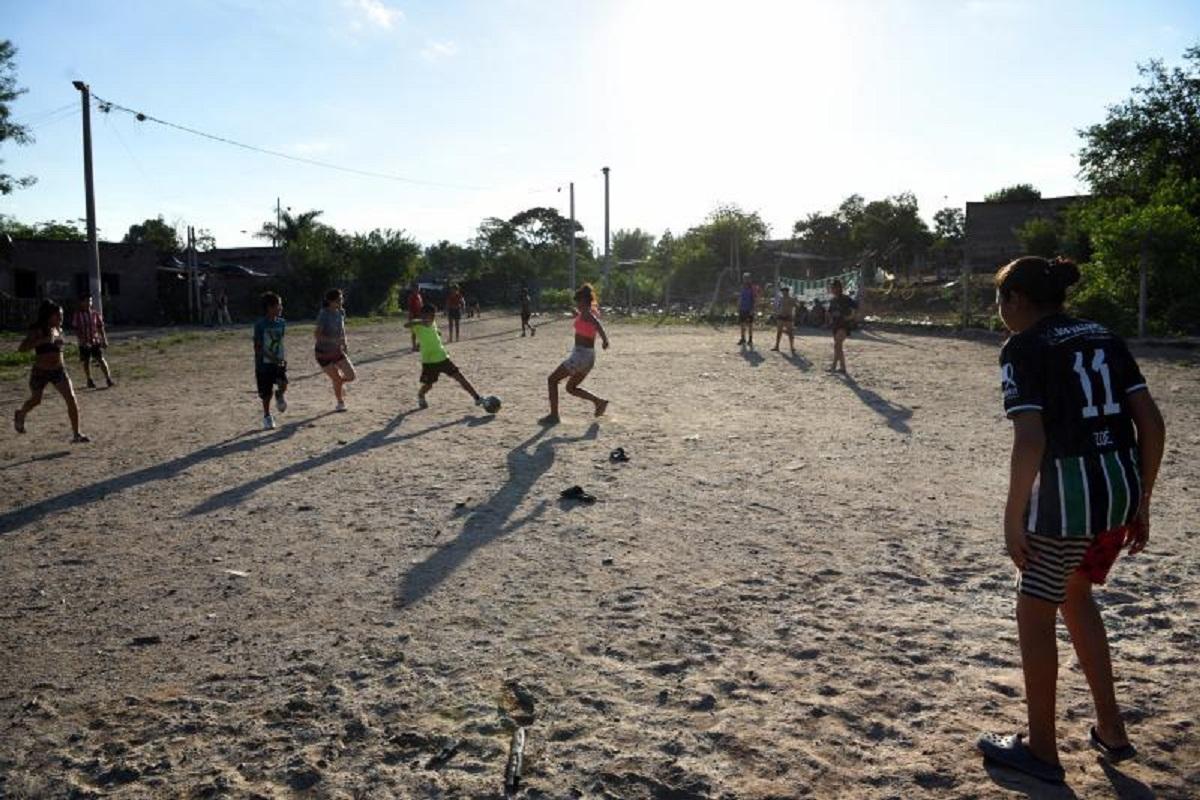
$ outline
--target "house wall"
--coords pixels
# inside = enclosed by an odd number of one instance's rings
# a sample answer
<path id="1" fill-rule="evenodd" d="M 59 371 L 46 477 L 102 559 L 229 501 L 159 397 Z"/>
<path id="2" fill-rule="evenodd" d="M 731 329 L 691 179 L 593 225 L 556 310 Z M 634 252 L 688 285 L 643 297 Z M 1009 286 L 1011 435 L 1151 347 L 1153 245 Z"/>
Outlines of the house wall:
<path id="1" fill-rule="evenodd" d="M 38 240 L 17 239 L 0 251 L 0 291 L 16 301 L 5 305 L 18 309 L 0 322 L 6 327 L 22 327 L 29 321 L 14 318 L 22 315 L 25 308 L 35 308 L 42 299 L 53 298 L 63 305 L 68 318 L 76 306 L 81 287 L 88 286 L 90 263 L 87 243 L 78 241 Z M 157 254 L 151 246 L 103 243 L 99 243 L 99 259 L 104 282 L 103 306 L 106 320 L 111 324 L 143 324 L 157 322 L 159 315 L 157 284 Z"/>
<path id="2" fill-rule="evenodd" d="M 966 206 L 964 257 L 969 268 L 975 273 L 989 273 L 1015 258 L 1025 254 L 1016 233 L 1028 220 L 1035 218 L 1058 219 L 1072 204 L 1085 200 L 1087 196 L 1065 196 L 1030 201 L 996 202 L 968 202 Z"/>

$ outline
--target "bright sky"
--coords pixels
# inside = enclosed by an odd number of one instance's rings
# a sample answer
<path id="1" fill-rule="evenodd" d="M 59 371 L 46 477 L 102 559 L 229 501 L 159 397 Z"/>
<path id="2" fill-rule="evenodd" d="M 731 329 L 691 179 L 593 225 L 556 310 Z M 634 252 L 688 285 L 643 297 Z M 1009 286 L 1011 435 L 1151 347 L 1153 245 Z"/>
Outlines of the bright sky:
<path id="1" fill-rule="evenodd" d="M 1048 196 L 1077 193 L 1078 130 L 1097 121 L 1138 82 L 1136 64 L 1155 57 L 1176 64 L 1187 47 L 1200 41 L 1200 4 L 1190 0 L 866 0 L 705 2 L 697 0 L 507 0 L 405 2 L 401 0 L 4 0 L 3 36 L 17 45 L 18 84 L 30 90 L 13 105 L 13 116 L 32 125 L 36 144 L 0 150 L 7 173 L 36 175 L 38 185 L 0 199 L 0 211 L 28 222 L 84 216 L 79 96 L 70 81 L 84 79 L 97 96 L 161 119 L 260 147 L 426 183 L 362 177 L 252 153 L 118 113 L 92 113 L 100 237 L 119 240 L 130 224 L 161 214 L 170 222 L 210 229 L 222 247 L 262 243 L 248 236 L 272 216 L 276 197 L 293 210 L 323 209 L 324 221 L 341 229 L 402 228 L 422 242 L 467 241 L 485 216 L 507 217 L 527 207 L 551 204 L 567 214 L 567 182 L 575 180 L 578 218 L 597 245 L 603 240 L 603 166 L 611 167 L 611 226 L 682 232 L 723 201 L 759 211 L 781 238 L 806 213 L 830 210 L 852 192 L 873 199 L 907 190 L 917 194 L 924 217 L 1013 183 L 1032 182 Z"/>

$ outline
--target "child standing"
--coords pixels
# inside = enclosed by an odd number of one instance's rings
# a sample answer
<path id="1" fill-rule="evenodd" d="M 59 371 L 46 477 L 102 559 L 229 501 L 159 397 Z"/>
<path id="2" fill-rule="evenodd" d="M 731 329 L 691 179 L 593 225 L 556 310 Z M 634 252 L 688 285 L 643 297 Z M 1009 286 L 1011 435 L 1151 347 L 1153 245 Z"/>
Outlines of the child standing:
<path id="1" fill-rule="evenodd" d="M 748 345 L 753 349 L 753 334 L 756 294 L 749 271 L 742 274 L 742 284 L 738 298 L 738 315 L 740 335 L 738 345 Z"/>
<path id="2" fill-rule="evenodd" d="M 778 352 L 782 334 L 786 332 L 789 339 L 789 345 L 792 355 L 796 355 L 794 343 L 794 329 L 796 309 L 796 300 L 791 296 L 789 287 L 783 285 L 780 289 L 780 294 L 776 316 L 777 329 L 775 346 L 770 349 Z"/>
<path id="3" fill-rule="evenodd" d="M 108 363 L 104 358 L 103 351 L 108 345 L 103 317 L 93 306 L 93 301 L 90 293 L 80 296 L 80 305 L 73 318 L 72 323 L 76 333 L 80 357 L 86 378 L 87 388 L 97 388 L 91 374 L 90 365 L 93 361 L 101 367 L 108 387 L 114 386 Z"/>
<path id="4" fill-rule="evenodd" d="M 528 329 L 530 336 L 534 336 L 537 330 L 530 324 L 531 312 L 531 300 L 528 288 L 523 286 L 521 293 L 520 300 L 521 334 L 523 338 L 526 336 L 526 329 Z"/>
<path id="5" fill-rule="evenodd" d="M 601 337 L 604 349 L 609 348 L 609 339 L 599 319 L 598 299 L 591 284 L 585 283 L 575 292 L 574 346 L 570 355 L 548 377 L 548 385 L 550 413 L 540 421 L 544 424 L 552 425 L 559 423 L 558 404 L 558 383 L 567 378 L 566 392 L 594 403 L 594 413 L 596 417 L 604 415 L 609 402 L 579 387 L 594 366 L 595 360 L 595 340 L 597 336 Z"/>
<path id="6" fill-rule="evenodd" d="M 256 382 L 263 409 L 263 427 L 267 430 L 274 429 L 276 425 L 270 409 L 271 398 L 274 393 L 277 410 L 281 413 L 288 409 L 285 394 L 288 385 L 284 344 L 283 340 L 287 324 L 282 316 L 282 298 L 274 292 L 267 292 L 262 295 L 263 316 L 255 323 L 253 331 Z"/>
<path id="7" fill-rule="evenodd" d="M 459 341 L 461 337 L 461 322 L 464 305 L 464 297 L 458 285 L 452 285 L 446 301 L 449 334 L 451 342 Z"/>
<path id="8" fill-rule="evenodd" d="M 31 396 L 14 414 L 14 426 L 17 433 L 24 433 L 27 414 L 40 403 L 46 386 L 52 384 L 65 400 L 75 443 L 85 443 L 90 441 L 89 437 L 80 432 L 78 405 L 71 380 L 65 369 L 62 353 L 65 344 L 62 332 L 63 309 L 51 299 L 44 299 L 40 305 L 37 318 L 18 348 L 20 352 L 35 350 L 35 359 L 29 381 Z"/>
<path id="9" fill-rule="evenodd" d="M 1127 544 L 1130 556 L 1143 550 L 1149 538 L 1150 501 L 1164 449 L 1166 425 L 1125 342 L 1098 324 L 1069 317 L 1063 311 L 1066 289 L 1080 278 L 1073 262 L 1024 256 L 999 269 L 996 279 L 999 314 L 1012 335 L 1002 349 L 1000 359 L 1003 402 L 1014 433 L 1004 527 L 1006 548 L 1019 572 L 1016 612 L 1028 716 L 1029 737 L 983 734 L 976 744 L 986 758 L 1053 783 L 1064 779 L 1056 747 L 1055 718 L 1057 668 L 1056 621 L 1060 609 L 1094 700 L 1097 719 L 1089 734 L 1090 744 L 1112 763 L 1134 756 L 1116 701 L 1106 629 L 1092 594 L 1092 584 L 1103 583 L 1120 550 Z"/>
<path id="10" fill-rule="evenodd" d="M 331 380 L 336 400 L 335 411 L 346 412 L 344 397 L 344 385 L 356 379 L 356 372 L 347 354 L 348 349 L 345 328 L 345 313 L 343 307 L 343 292 L 339 289 L 331 289 L 326 294 L 321 308 L 318 313 L 314 330 L 315 342 L 315 357 L 319 367 L 324 371 Z"/>
<path id="11" fill-rule="evenodd" d="M 418 392 L 418 405 L 422 410 L 428 407 L 426 396 L 442 373 L 456 380 L 474 400 L 476 405 L 483 405 L 483 399 L 454 363 L 450 360 L 442 342 L 436 323 L 436 308 L 431 304 L 426 304 L 421 311 L 420 317 L 416 320 L 405 323 L 405 327 L 409 328 L 419 344 L 422 366 L 420 379 L 421 387 Z"/>
<path id="12" fill-rule="evenodd" d="M 418 351 L 418 341 L 415 330 L 411 324 L 420 318 L 422 309 L 424 305 L 424 301 L 419 288 L 419 284 L 414 281 L 411 286 L 407 300 L 408 322 L 405 326 L 411 329 L 412 335 L 412 352 Z"/>
<path id="13" fill-rule="evenodd" d="M 841 279 L 834 279 L 830 287 L 831 296 L 827 309 L 827 314 L 834 341 L 834 350 L 833 363 L 829 371 L 846 373 L 846 367 L 844 349 L 844 341 L 850 333 L 854 323 L 854 314 L 858 303 L 845 294 Z"/>

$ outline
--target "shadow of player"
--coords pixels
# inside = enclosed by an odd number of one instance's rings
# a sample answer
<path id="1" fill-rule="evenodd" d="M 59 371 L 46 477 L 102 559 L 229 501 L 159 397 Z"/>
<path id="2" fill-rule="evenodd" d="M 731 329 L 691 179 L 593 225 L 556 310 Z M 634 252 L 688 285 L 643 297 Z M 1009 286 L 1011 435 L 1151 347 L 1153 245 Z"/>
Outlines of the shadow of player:
<path id="1" fill-rule="evenodd" d="M 545 499 L 523 517 L 511 519 L 517 508 L 539 479 L 554 465 L 556 446 L 596 440 L 600 425 L 594 421 L 583 434 L 576 436 L 556 436 L 544 438 L 554 428 L 542 427 L 532 436 L 510 450 L 506 458 L 508 479 L 490 498 L 473 509 L 466 517 L 458 536 L 412 568 L 404 575 L 396 595 L 396 604 L 402 607 L 417 603 L 445 580 L 472 554 L 497 539 L 513 533 L 542 514 L 549 504 Z"/>

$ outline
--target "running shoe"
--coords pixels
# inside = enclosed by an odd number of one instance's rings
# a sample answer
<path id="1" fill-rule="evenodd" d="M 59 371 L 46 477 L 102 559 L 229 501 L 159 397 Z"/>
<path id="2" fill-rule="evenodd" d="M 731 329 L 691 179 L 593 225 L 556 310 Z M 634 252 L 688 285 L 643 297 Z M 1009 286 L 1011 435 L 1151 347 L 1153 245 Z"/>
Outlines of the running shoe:
<path id="1" fill-rule="evenodd" d="M 347 409 L 346 405 L 344 401 L 338 401 L 335 408 L 335 412 L 345 412 Z"/>
<path id="2" fill-rule="evenodd" d="M 14 427 L 17 433 L 23 434 L 25 431 L 25 415 L 20 408 L 14 412 Z"/>
<path id="3" fill-rule="evenodd" d="M 418 393 L 418 405 L 420 409 L 424 409 L 428 408 L 428 403 L 424 396 Z"/>
<path id="4" fill-rule="evenodd" d="M 287 401 L 282 390 L 277 390 L 275 393 L 275 397 L 277 410 L 281 413 L 286 412 L 288 406 Z"/>
<path id="5" fill-rule="evenodd" d="M 263 417 L 263 426 L 264 430 L 271 430 L 276 428 L 276 424 L 273 416 L 268 414 Z"/>
<path id="6" fill-rule="evenodd" d="M 91 441 L 89 437 L 85 434 L 77 432 L 73 434 L 72 443 L 87 443 Z"/>

